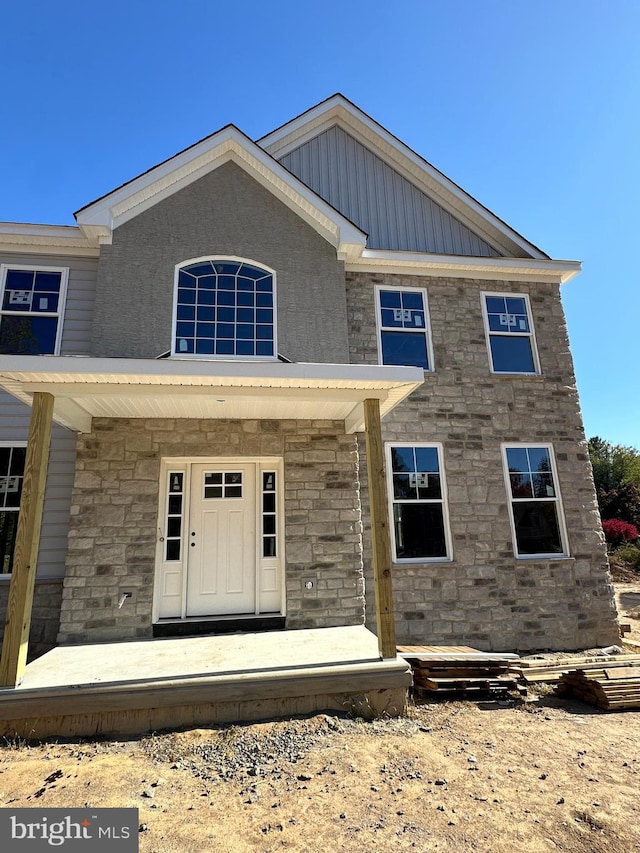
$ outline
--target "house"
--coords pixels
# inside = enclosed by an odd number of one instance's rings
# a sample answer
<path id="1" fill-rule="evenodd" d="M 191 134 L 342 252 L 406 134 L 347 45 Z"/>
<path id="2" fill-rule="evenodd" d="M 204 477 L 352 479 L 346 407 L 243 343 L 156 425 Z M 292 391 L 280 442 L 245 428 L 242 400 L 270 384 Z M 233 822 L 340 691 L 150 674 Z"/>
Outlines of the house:
<path id="1" fill-rule="evenodd" d="M 8 601 L 31 415 L 32 482 L 47 474 L 40 536 L 34 485 L 27 543 L 38 551 L 32 612 L 28 581 L 22 594 L 32 648 L 230 631 L 391 624 L 388 639 L 418 644 L 470 645 L 483 650 L 575 649 L 617 642 L 619 636 L 559 288 L 579 273 L 579 262 L 551 259 L 341 95 L 335 95 L 255 142 L 231 124 L 77 211 L 77 227 L 5 224 L 0 227 L 0 431 L 0 600 L 14 626 L 20 621 Z"/>

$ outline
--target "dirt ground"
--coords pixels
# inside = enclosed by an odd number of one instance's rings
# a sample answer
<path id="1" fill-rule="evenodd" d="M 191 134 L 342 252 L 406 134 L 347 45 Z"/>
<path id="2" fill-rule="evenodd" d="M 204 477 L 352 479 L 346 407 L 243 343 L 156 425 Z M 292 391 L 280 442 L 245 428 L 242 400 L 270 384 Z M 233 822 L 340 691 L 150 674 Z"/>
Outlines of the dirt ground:
<path id="1" fill-rule="evenodd" d="M 101 740 L 0 745 L 0 807 L 138 807 L 142 853 L 198 852 L 231 853 L 346 851 L 479 851 L 486 853 L 565 850 L 574 853 L 629 853 L 640 849 L 640 711 L 609 713 L 557 696 L 551 688 L 520 698 L 424 702 L 413 706 L 407 719 L 370 722 L 324 715 L 269 723 L 185 731 L 114 742 Z M 636 589 L 620 588 L 623 615 L 640 603 L 640 583 Z M 639 634 L 640 619 L 622 617 Z"/>

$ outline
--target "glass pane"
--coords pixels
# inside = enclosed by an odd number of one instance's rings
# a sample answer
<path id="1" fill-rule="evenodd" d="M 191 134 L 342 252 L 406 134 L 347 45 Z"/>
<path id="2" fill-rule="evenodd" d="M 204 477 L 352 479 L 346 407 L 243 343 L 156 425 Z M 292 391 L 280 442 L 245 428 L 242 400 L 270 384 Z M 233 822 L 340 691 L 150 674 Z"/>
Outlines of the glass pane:
<path id="1" fill-rule="evenodd" d="M 0 477 L 9 473 L 9 469 L 11 456 L 11 452 L 12 448 L 8 447 L 0 447 Z"/>
<path id="2" fill-rule="evenodd" d="M 266 357 L 272 357 L 274 354 L 274 347 L 272 341 L 258 341 L 256 344 L 256 355 Z"/>
<path id="3" fill-rule="evenodd" d="M 383 332 L 381 333 L 382 349 L 382 358 L 383 364 L 390 365 L 416 366 L 425 369 L 429 369 L 427 353 L 426 338 L 424 333 L 404 332 Z"/>
<path id="4" fill-rule="evenodd" d="M 394 525 L 397 557 L 401 559 L 412 558 L 426 558 L 447 557 L 442 504 L 402 503 L 394 505 Z"/>
<path id="5" fill-rule="evenodd" d="M 12 448 L 11 459 L 11 463 L 9 473 L 22 476 L 23 476 L 26 457 L 26 447 L 16 447 Z"/>
<path id="6" fill-rule="evenodd" d="M 212 306 L 199 306 L 197 310 L 197 317 L 198 321 L 202 321 L 211 322 L 215 320 L 215 308 Z"/>
<path id="7" fill-rule="evenodd" d="M 499 335 L 491 335 L 490 340 L 493 366 L 494 372 L 519 373 L 535 373 L 530 337 L 511 337 Z"/>
<path id="8" fill-rule="evenodd" d="M 527 313 L 525 299 L 521 297 L 506 297 L 506 309 L 507 313 L 512 314 L 522 315 L 526 317 Z"/>
<path id="9" fill-rule="evenodd" d="M 416 470 L 422 472 L 439 472 L 438 451 L 435 447 L 428 448 L 422 447 L 415 447 L 416 461 Z"/>
<path id="10" fill-rule="evenodd" d="M 414 451 L 414 447 L 391 447 L 392 470 L 400 472 L 405 471 L 415 471 Z"/>
<path id="11" fill-rule="evenodd" d="M 217 485 L 222 484 L 222 473 L 206 473 L 204 476 L 205 485 Z"/>
<path id="12" fill-rule="evenodd" d="M 14 290 L 33 290 L 34 275 L 34 271 L 28 270 L 8 269 L 6 277 L 6 288 Z"/>
<path id="13" fill-rule="evenodd" d="M 175 561 L 180 560 L 181 540 L 178 539 L 174 540 L 166 540 L 166 561 Z"/>
<path id="14" fill-rule="evenodd" d="M 205 355 L 213 354 L 214 350 L 214 341 L 211 339 L 204 339 L 196 341 L 196 353 Z"/>
<path id="15" fill-rule="evenodd" d="M 222 486 L 207 486 L 204 490 L 204 499 L 217 499 L 222 498 Z"/>
<path id="16" fill-rule="evenodd" d="M 276 519 L 274 515 L 264 515 L 263 518 L 263 534 L 275 534 L 276 530 Z"/>
<path id="17" fill-rule="evenodd" d="M 531 478 L 528 473 L 512 473 L 510 475 L 511 493 L 514 498 L 518 498 L 533 497 Z"/>
<path id="18" fill-rule="evenodd" d="M 380 304 L 382 308 L 401 308 L 401 291 L 390 291 L 382 290 L 380 293 Z"/>
<path id="19" fill-rule="evenodd" d="M 486 296 L 486 302 L 487 312 L 490 314 L 499 314 L 506 313 L 506 303 L 504 297 Z"/>
<path id="20" fill-rule="evenodd" d="M 263 512 L 275 512 L 276 508 L 276 499 L 275 493 L 271 492 L 263 494 Z"/>
<path id="21" fill-rule="evenodd" d="M 513 504 L 514 523 L 516 531 L 517 549 L 519 554 L 558 554 L 563 553 L 558 520 L 556 501 L 549 501 L 536 500 L 529 502 L 517 502 Z"/>
<path id="22" fill-rule="evenodd" d="M 177 305 L 177 321 L 193 321 L 195 318 L 195 306 L 191 305 Z"/>
<path id="23" fill-rule="evenodd" d="M 27 354 L 34 355 L 54 353 L 57 328 L 57 318 L 53 317 L 20 316 L 4 315 L 0 323 L 0 353 L 7 354 Z"/>
<path id="24" fill-rule="evenodd" d="M 551 475 L 547 473 L 541 474 L 533 474 L 533 493 L 536 498 L 546 498 L 555 497 L 555 489 Z"/>
<path id="25" fill-rule="evenodd" d="M 179 472 L 169 474 L 169 486 L 170 492 L 182 492 L 183 482 L 183 473 Z"/>
<path id="26" fill-rule="evenodd" d="M 11 572 L 12 568 L 16 533 L 19 513 L 14 511 L 12 512 L 4 512 L 0 511 L 0 574 L 7 574 Z"/>
<path id="27" fill-rule="evenodd" d="M 263 475 L 263 491 L 274 491 L 276 478 L 275 472 L 264 472 Z"/>
<path id="28" fill-rule="evenodd" d="M 253 341 L 243 340 L 239 340 L 236 344 L 236 355 L 243 356 L 249 356 L 254 355 L 255 351 L 255 345 Z"/>
<path id="29" fill-rule="evenodd" d="M 263 557 L 276 557 L 276 537 L 265 537 L 263 540 Z"/>
<path id="30" fill-rule="evenodd" d="M 513 447 L 506 450 L 508 470 L 511 472 L 528 472 L 529 468 L 527 450 L 525 447 L 520 448 Z"/>
<path id="31" fill-rule="evenodd" d="M 224 491 L 225 498 L 242 498 L 242 486 L 225 486 L 225 493 Z"/>
<path id="32" fill-rule="evenodd" d="M 227 472 L 224 476 L 224 480 L 225 484 L 238 484 L 242 483 L 242 472 Z"/>
<path id="33" fill-rule="evenodd" d="M 412 480 L 412 475 L 408 474 L 393 474 L 393 490 L 394 498 L 399 499 L 417 499 L 417 493 L 415 479 Z"/>
<path id="34" fill-rule="evenodd" d="M 528 448 L 529 463 L 532 472 L 551 472 L 551 466 L 548 448 Z"/>
<path id="35" fill-rule="evenodd" d="M 198 277 L 197 282 L 197 286 L 199 290 L 215 290 L 217 281 L 217 277 L 214 275 L 207 275 Z"/>
<path id="36" fill-rule="evenodd" d="M 179 537 L 181 534 L 181 518 L 177 518 L 169 517 L 167 525 L 167 536 L 172 537 Z"/>
<path id="37" fill-rule="evenodd" d="M 441 486 L 441 479 L 439 474 L 435 473 L 418 473 L 416 475 L 418 490 L 418 499 L 439 499 L 442 497 Z"/>
<path id="38" fill-rule="evenodd" d="M 422 312 L 424 310 L 423 299 L 423 295 L 419 292 L 405 291 L 401 293 L 402 299 L 402 304 L 403 308 Z"/>
<path id="39" fill-rule="evenodd" d="M 181 514 L 182 510 L 182 496 L 178 495 L 173 495 L 169 497 L 168 506 L 168 512 L 171 514 Z"/>

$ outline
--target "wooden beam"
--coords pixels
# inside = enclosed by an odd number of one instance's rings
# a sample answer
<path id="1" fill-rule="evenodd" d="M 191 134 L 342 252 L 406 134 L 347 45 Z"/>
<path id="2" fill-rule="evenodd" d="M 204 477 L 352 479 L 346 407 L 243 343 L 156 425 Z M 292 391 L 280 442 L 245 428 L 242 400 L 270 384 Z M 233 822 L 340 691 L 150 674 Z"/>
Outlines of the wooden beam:
<path id="1" fill-rule="evenodd" d="M 364 403 L 365 431 L 373 555 L 373 566 L 378 643 L 382 659 L 396 658 L 395 622 L 392 584 L 391 551 L 385 470 L 380 418 L 380 405 L 378 399 L 366 399 Z"/>
<path id="2" fill-rule="evenodd" d="M 16 687 L 22 679 L 26 664 L 40 535 L 54 402 L 54 397 L 49 393 L 36 392 L 33 397 L 24 475 L 14 554 L 14 558 L 0 662 L 0 687 Z"/>

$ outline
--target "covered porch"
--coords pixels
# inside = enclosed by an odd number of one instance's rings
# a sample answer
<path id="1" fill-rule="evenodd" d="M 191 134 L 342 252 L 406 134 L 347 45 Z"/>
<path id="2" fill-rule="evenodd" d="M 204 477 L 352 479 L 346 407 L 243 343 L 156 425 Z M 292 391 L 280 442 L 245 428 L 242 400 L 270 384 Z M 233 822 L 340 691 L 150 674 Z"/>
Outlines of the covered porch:
<path id="1" fill-rule="evenodd" d="M 213 677 L 217 691 L 198 704 L 217 705 L 224 693 L 226 711 L 236 720 L 249 711 L 229 711 L 234 702 L 257 703 L 260 695 L 272 702 L 300 700 L 341 695 L 340 684 L 351 684 L 358 695 L 376 689 L 377 678 L 392 672 L 393 689 L 408 683 L 407 668 L 396 662 L 387 504 L 380 419 L 424 381 L 422 371 L 415 368 L 349 365 L 185 361 L 9 356 L 0 358 L 0 386 L 33 407 L 15 559 L 0 668 L 1 698 L 6 720 L 31 719 L 27 710 L 41 699 L 51 708 L 70 696 L 85 696 L 84 713 L 91 713 L 91 701 L 99 708 L 101 695 L 145 695 L 154 708 L 172 708 L 187 703 L 201 676 L 208 685 Z M 93 418 L 148 419 L 158 418 L 218 420 L 244 422 L 251 418 L 280 422 L 329 419 L 343 424 L 344 435 L 364 431 L 367 442 L 367 470 L 374 537 L 375 590 L 377 617 L 377 638 L 359 625 L 319 628 L 317 640 L 309 646 L 309 656 L 296 657 L 293 640 L 315 632 L 293 631 L 255 635 L 63 646 L 25 667 L 47 456 L 48 432 L 53 420 L 82 434 L 92 429 Z M 118 658 L 125 652 L 132 677 L 114 673 L 110 682 L 82 681 L 80 694 L 77 679 L 62 676 L 65 683 L 47 683 L 44 671 L 56 655 L 62 674 L 80 666 L 82 649 L 109 650 Z M 152 679 L 139 679 L 136 674 L 147 669 L 144 659 L 170 648 L 165 643 L 177 644 L 169 672 Z M 204 657 L 212 662 L 183 677 L 180 668 L 185 659 L 179 643 L 197 643 Z M 227 643 L 240 642 L 237 637 L 255 637 L 253 650 L 237 655 L 245 664 L 222 662 Z M 267 636 L 271 664 L 252 667 L 251 660 Z M 341 649 L 340 632 L 357 631 L 359 639 L 347 643 L 351 650 Z M 272 696 L 273 672 L 279 672 L 280 686 Z M 145 705 L 132 711 L 155 720 Z M 173 701 L 175 695 L 184 690 L 186 703 Z M 16 706 L 9 712 L 13 695 L 25 714 Z M 277 692 L 285 681 L 289 686 L 283 696 Z"/>

